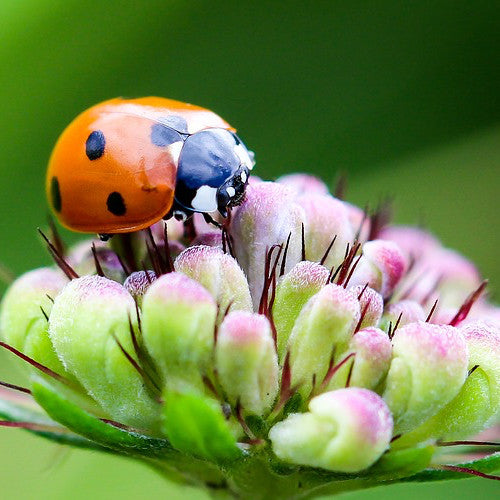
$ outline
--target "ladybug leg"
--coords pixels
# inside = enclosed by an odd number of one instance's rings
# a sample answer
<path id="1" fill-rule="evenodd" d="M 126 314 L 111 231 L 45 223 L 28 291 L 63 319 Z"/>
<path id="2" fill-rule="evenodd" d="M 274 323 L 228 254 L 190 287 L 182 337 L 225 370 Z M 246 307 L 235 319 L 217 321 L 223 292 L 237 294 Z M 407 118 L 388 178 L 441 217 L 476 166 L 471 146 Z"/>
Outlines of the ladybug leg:
<path id="1" fill-rule="evenodd" d="M 219 223 L 219 222 L 212 218 L 210 214 L 208 213 L 203 212 L 202 214 L 205 221 L 209 224 L 213 225 L 219 229 L 223 229 L 223 225 Z"/>

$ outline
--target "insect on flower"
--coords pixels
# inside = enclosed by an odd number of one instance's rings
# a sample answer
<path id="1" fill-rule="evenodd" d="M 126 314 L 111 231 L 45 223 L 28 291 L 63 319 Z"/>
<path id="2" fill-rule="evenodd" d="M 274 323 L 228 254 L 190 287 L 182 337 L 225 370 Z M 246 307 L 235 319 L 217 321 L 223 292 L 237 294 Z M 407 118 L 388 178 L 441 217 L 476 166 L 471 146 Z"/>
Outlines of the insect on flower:
<path id="1" fill-rule="evenodd" d="M 148 97 L 136 99 L 113 99 L 99 104 L 83 112 L 64 131 L 56 144 L 49 163 L 46 184 L 48 198 L 61 223 L 70 229 L 83 232 L 94 232 L 104 235 L 136 231 L 150 226 L 162 218 L 186 219 L 196 212 L 202 213 L 207 221 L 214 222 L 209 213 L 218 211 L 223 217 L 227 217 L 227 208 L 238 205 L 242 200 L 248 180 L 249 172 L 254 166 L 253 154 L 245 146 L 228 123 L 211 111 L 194 105 L 158 97 Z"/>

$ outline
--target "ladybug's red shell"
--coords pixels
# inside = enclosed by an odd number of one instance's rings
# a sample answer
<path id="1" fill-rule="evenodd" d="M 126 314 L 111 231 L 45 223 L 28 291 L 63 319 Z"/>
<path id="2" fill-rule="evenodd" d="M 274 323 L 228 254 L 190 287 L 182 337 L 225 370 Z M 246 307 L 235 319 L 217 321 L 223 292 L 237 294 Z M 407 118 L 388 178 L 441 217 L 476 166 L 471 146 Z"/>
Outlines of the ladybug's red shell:
<path id="1" fill-rule="evenodd" d="M 235 130 L 214 112 L 196 106 L 164 98 L 148 97 L 133 100 L 115 99 L 98 104 L 79 115 L 66 129 L 58 140 L 49 162 L 46 185 L 48 197 L 58 217 L 63 225 L 76 231 L 102 233 L 118 233 L 135 231 L 150 226 L 167 214 L 173 203 L 180 143 L 162 142 L 162 128 L 185 136 L 209 128 Z"/>

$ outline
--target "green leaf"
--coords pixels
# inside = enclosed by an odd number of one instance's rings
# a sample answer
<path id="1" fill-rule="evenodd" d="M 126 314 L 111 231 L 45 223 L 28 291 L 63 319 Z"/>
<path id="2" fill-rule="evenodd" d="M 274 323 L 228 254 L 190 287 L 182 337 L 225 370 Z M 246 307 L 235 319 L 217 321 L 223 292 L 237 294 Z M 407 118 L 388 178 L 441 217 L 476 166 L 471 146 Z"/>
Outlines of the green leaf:
<path id="1" fill-rule="evenodd" d="M 171 443 L 177 450 L 218 463 L 222 463 L 234 460 L 242 456 L 242 451 L 236 446 L 236 440 L 232 434 L 218 403 L 205 397 L 191 393 L 182 393 L 169 391 L 165 394 L 164 423 L 164 431 Z"/>
<path id="2" fill-rule="evenodd" d="M 74 432 L 100 445 L 123 453 L 153 457 L 163 457 L 175 452 L 166 440 L 154 438 L 137 433 L 118 428 L 102 421 L 86 412 L 54 392 L 49 388 L 41 383 L 35 382 L 32 388 L 32 392 L 35 399 L 48 414 L 52 418 Z"/>
<path id="3" fill-rule="evenodd" d="M 0 391 L 0 418 L 12 422 L 20 422 L 27 423 L 30 427 L 20 427 L 31 433 L 59 443 L 81 448 L 86 448 L 104 450 L 102 447 L 92 442 L 87 439 L 73 433 L 67 429 L 58 425 L 58 424 L 49 418 L 35 402 L 28 398 L 20 395 L 14 395 L 6 391 Z"/>
<path id="4" fill-rule="evenodd" d="M 452 479 L 462 479 L 473 478 L 474 474 L 468 474 L 463 472 L 448 470 L 437 469 L 427 469 L 411 477 L 404 479 L 404 481 L 415 481 L 419 482 L 447 480 Z M 472 461 L 454 464 L 451 465 L 458 467 L 462 467 L 489 474 L 500 471 L 500 451 L 486 457 Z"/>

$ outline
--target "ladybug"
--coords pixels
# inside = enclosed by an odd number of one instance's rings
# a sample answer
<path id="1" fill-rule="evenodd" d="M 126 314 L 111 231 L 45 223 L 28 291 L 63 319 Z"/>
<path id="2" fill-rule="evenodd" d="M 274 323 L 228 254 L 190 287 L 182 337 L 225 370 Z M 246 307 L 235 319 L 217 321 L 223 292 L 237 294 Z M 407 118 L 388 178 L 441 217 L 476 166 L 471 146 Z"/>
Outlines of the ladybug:
<path id="1" fill-rule="evenodd" d="M 218 211 L 225 218 L 228 208 L 240 204 L 244 195 L 250 171 L 254 165 L 253 153 L 247 149 L 229 124 L 212 111 L 190 104 L 159 97 L 147 97 L 135 99 L 114 99 L 103 102 L 83 112 L 65 129 L 56 144 L 49 162 L 46 181 L 47 196 L 54 211 L 64 226 L 75 231 L 98 233 L 103 236 L 136 231 L 150 226 L 162 218 L 174 217 L 184 221 L 196 212 L 203 214 L 207 221 L 215 223 L 209 213 Z"/>

